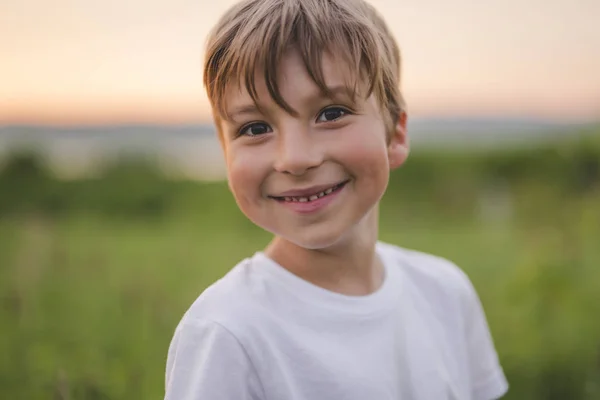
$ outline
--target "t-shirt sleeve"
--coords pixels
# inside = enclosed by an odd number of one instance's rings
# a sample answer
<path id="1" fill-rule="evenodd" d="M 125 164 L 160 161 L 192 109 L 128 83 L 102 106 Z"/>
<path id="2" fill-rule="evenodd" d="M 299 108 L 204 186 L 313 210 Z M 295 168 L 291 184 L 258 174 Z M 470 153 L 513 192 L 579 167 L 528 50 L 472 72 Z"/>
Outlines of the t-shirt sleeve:
<path id="1" fill-rule="evenodd" d="M 497 354 L 482 305 L 478 295 L 470 280 L 467 277 L 466 310 L 466 326 L 468 357 L 470 375 L 472 398 L 474 400 L 493 400 L 501 398 L 508 391 L 508 383 L 499 362 Z"/>
<path id="2" fill-rule="evenodd" d="M 210 321 L 183 321 L 177 328 L 169 348 L 167 360 L 165 388 L 165 400 L 259 400 L 263 398 L 259 379 L 248 355 L 236 337 L 220 324 Z"/>

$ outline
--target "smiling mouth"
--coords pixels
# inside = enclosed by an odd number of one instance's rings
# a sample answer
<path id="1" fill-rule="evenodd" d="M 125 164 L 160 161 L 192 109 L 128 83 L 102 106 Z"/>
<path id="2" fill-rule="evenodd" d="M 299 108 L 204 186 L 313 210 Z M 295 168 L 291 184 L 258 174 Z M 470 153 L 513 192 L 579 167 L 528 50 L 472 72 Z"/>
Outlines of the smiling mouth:
<path id="1" fill-rule="evenodd" d="M 319 199 L 329 195 L 340 190 L 344 186 L 350 181 L 344 181 L 325 190 L 308 196 L 284 196 L 286 197 L 270 196 L 270 197 L 278 201 L 283 202 L 299 202 L 303 203 L 315 201 Z"/>

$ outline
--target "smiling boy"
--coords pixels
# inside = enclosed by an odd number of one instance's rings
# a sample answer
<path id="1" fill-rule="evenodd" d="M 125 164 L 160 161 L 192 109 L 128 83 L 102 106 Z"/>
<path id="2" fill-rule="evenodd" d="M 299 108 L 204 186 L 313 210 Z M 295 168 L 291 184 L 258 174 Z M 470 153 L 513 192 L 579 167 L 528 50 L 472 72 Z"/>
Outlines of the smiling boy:
<path id="1" fill-rule="evenodd" d="M 477 294 L 466 275 L 452 262 L 378 241 L 378 205 L 387 188 L 390 171 L 403 165 L 409 153 L 404 104 L 400 91 L 400 53 L 382 18 L 363 0 L 246 0 L 229 9 L 209 36 L 205 65 L 204 78 L 226 162 L 229 186 L 241 211 L 256 225 L 274 234 L 269 246 L 246 259 L 201 294 L 179 322 L 169 349 L 166 376 L 166 399 L 173 400 L 331 400 L 396 400 L 489 400 L 501 397 L 508 389 Z"/>

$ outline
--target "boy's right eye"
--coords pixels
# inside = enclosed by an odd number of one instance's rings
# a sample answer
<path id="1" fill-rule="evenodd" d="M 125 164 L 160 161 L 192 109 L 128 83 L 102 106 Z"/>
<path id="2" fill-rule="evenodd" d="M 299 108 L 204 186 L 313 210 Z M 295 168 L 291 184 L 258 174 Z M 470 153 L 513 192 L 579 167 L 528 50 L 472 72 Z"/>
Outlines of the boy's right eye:
<path id="1" fill-rule="evenodd" d="M 271 128 L 267 124 L 263 123 L 252 123 L 245 126 L 241 128 L 239 132 L 239 136 L 258 136 L 267 133 L 271 132 Z"/>

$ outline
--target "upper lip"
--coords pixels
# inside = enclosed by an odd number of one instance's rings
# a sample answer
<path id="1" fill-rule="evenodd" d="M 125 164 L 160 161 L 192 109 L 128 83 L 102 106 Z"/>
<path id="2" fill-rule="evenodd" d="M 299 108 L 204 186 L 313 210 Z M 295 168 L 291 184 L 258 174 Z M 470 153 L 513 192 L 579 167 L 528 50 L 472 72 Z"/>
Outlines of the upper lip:
<path id="1" fill-rule="evenodd" d="M 348 181 L 339 181 L 341 182 L 331 184 L 317 185 L 306 188 L 300 189 L 296 189 L 283 192 L 276 195 L 272 195 L 269 197 L 306 197 L 317 194 L 326 190 L 347 182 Z"/>

